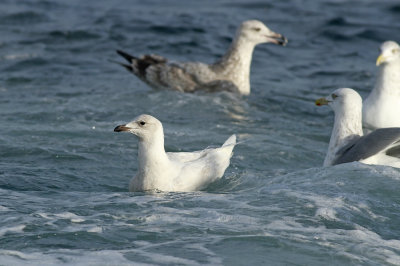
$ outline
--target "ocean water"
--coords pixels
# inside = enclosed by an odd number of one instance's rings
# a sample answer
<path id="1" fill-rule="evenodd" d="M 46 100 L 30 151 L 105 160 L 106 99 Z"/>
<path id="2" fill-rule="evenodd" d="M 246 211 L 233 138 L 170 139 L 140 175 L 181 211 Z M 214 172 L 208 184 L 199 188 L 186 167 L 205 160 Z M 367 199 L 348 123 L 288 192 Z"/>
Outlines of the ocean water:
<path id="1" fill-rule="evenodd" d="M 400 41 L 400 5 L 399 1 L 301 0 L 269 1 L 236 0 L 206 1 L 121 1 L 91 0 L 87 1 L 1 0 L 0 8 L 0 265 L 400 265 L 400 170 L 383 166 L 371 166 L 353 163 L 324 168 L 322 164 L 328 144 L 333 118 L 331 109 L 315 107 L 314 100 L 340 87 L 352 87 L 365 97 L 374 84 L 377 71 L 375 64 L 381 42 L 388 40 Z M 223 93 L 182 94 L 177 92 L 153 90 L 110 60 L 121 60 L 114 50 L 121 49 L 133 54 L 156 53 L 178 61 L 188 60 L 212 63 L 225 52 L 240 21 L 257 18 L 290 40 L 286 47 L 269 44 L 258 45 L 255 51 L 251 73 L 252 93 L 247 97 Z M 202 191 L 189 193 L 128 193 L 128 182 L 137 169 L 137 140 L 131 134 L 115 134 L 112 128 L 126 122 L 143 113 L 151 114 L 163 121 L 167 151 L 192 151 L 219 144 L 235 132 L 243 142 L 235 148 L 231 163 L 223 178 Z"/>

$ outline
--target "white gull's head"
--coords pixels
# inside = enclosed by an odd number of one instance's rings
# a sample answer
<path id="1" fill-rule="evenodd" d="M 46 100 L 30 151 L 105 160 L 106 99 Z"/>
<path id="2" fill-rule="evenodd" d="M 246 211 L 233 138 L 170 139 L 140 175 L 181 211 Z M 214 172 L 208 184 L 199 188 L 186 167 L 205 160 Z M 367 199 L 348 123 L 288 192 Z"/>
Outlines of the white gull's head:
<path id="1" fill-rule="evenodd" d="M 334 111 L 336 115 L 340 113 L 345 115 L 347 113 L 355 113 L 353 112 L 359 113 L 361 112 L 362 104 L 362 99 L 360 95 L 354 90 L 349 88 L 340 88 L 331 93 L 329 96 L 316 100 L 316 105 L 320 106 L 323 105 L 329 105 Z"/>
<path id="2" fill-rule="evenodd" d="M 264 24 L 260 21 L 256 20 L 249 20 L 243 22 L 240 26 L 237 32 L 237 38 L 242 38 L 256 45 L 262 43 L 268 43 L 268 42 L 281 45 L 286 45 L 287 40 L 282 34 L 276 33 L 272 31 Z"/>
<path id="3" fill-rule="evenodd" d="M 114 130 L 116 132 L 125 132 L 123 131 L 129 132 L 137 136 L 140 140 L 147 141 L 152 141 L 154 138 L 163 137 L 163 128 L 161 122 L 153 116 L 145 114 L 141 114 L 132 121 L 124 125 L 117 126 Z"/>
<path id="4" fill-rule="evenodd" d="M 397 42 L 391 41 L 387 41 L 383 43 L 380 48 L 381 53 L 377 59 L 376 64 L 378 66 L 384 63 L 389 63 L 397 60 L 400 59 L 400 47 Z"/>

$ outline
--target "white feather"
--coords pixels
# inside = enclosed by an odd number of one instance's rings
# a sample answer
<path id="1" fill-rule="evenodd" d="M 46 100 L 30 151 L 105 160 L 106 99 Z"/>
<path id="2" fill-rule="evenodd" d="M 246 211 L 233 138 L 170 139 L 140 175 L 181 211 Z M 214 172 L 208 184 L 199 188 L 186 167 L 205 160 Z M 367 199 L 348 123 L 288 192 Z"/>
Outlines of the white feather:
<path id="1" fill-rule="evenodd" d="M 215 148 L 208 148 L 204 150 L 193 152 L 165 152 L 164 147 L 164 139 L 163 128 L 161 122 L 155 118 L 149 115 L 141 115 L 133 121 L 125 125 L 117 127 L 115 131 L 128 131 L 138 136 L 139 140 L 138 161 L 139 161 L 138 172 L 135 177 L 131 180 L 129 187 L 129 191 L 143 191 L 150 190 L 173 191 L 194 191 L 202 189 L 212 182 L 222 177 L 227 167 L 229 166 L 233 148 L 236 144 L 236 136 L 232 135 L 221 147 Z M 119 128 L 123 128 L 123 130 L 116 130 Z"/>

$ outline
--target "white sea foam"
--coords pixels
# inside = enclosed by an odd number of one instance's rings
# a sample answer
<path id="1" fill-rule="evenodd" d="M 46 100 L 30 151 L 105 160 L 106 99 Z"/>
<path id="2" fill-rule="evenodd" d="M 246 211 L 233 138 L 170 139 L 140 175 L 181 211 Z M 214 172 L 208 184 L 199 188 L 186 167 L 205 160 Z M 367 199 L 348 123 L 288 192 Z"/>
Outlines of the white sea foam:
<path id="1" fill-rule="evenodd" d="M 23 225 L 16 225 L 18 226 L 8 227 L 4 227 L 0 229 L 0 236 L 4 236 L 5 234 L 12 233 L 19 233 L 23 232 L 23 229 L 27 226 Z"/>
<path id="2" fill-rule="evenodd" d="M 315 216 L 324 218 L 330 220 L 338 220 L 337 215 L 336 209 L 344 208 L 345 204 L 342 197 L 328 197 L 321 195 L 313 194 L 306 192 L 302 192 L 287 190 L 281 190 L 289 196 L 298 198 L 305 199 L 310 202 L 307 203 L 307 208 L 316 208 Z"/>
<path id="3" fill-rule="evenodd" d="M 38 212 L 36 214 L 44 218 L 49 220 L 60 219 L 68 219 L 72 222 L 76 223 L 80 223 L 85 221 L 86 220 L 82 217 L 70 212 L 65 212 L 56 214 L 52 213 L 46 213 Z"/>
<path id="4" fill-rule="evenodd" d="M 0 250 L 0 254 L 1 264 L 6 265 L 21 265 L 29 263 L 29 265 L 58 265 L 62 264 L 79 265 L 132 265 L 132 261 L 130 261 L 124 257 L 125 252 L 114 250 L 90 251 L 84 250 L 68 250 L 60 249 L 58 250 L 53 250 L 46 252 L 31 252 L 31 253 L 9 250 Z M 147 264 L 135 263 L 135 265 L 145 265 Z"/>
<path id="5" fill-rule="evenodd" d="M 149 244 L 147 241 L 146 244 L 139 248 L 123 250 L 105 250 L 99 251 L 77 250 L 71 250 L 61 249 L 51 250 L 44 253 L 40 252 L 25 252 L 10 250 L 0 250 L 0 259 L 2 264 L 7 265 L 19 265 L 27 263 L 28 260 L 30 265 L 57 265 L 62 264 L 85 265 L 152 265 L 156 264 L 191 265 L 203 265 L 194 260 L 160 253 L 153 250 L 159 248 L 160 244 Z M 194 251 L 199 252 L 206 255 L 210 265 L 219 265 L 222 263 L 221 259 L 215 256 L 214 252 L 200 244 L 193 244 L 188 247 Z M 132 261 L 128 259 L 133 257 L 137 258 L 139 256 L 144 257 L 148 263 L 142 263 L 137 260 Z M 173 241 L 162 244 L 165 245 L 172 245 L 176 242 Z M 141 241 L 137 241 L 135 244 L 139 243 Z"/>
<path id="6" fill-rule="evenodd" d="M 300 242 L 309 243 L 313 240 L 313 245 L 317 244 L 321 246 L 329 247 L 334 250 L 338 254 L 363 263 L 368 263 L 377 264 L 377 261 L 383 261 L 387 263 L 392 263 L 396 264 L 400 259 L 400 241 L 393 239 L 388 240 L 384 239 L 376 233 L 368 229 L 355 224 L 355 229 L 351 230 L 337 229 L 329 229 L 324 226 L 319 226 L 315 227 L 305 226 L 298 222 L 292 217 L 285 217 L 280 220 L 273 221 L 266 226 L 267 232 L 280 238 L 285 238 Z"/>
<path id="7" fill-rule="evenodd" d="M 103 231 L 103 229 L 101 227 L 97 226 L 89 228 L 85 231 L 89 232 L 94 233 L 102 233 Z"/>
<path id="8" fill-rule="evenodd" d="M 7 60 L 17 60 L 33 58 L 37 56 L 36 54 L 11 54 L 3 56 L 4 59 Z"/>
<path id="9" fill-rule="evenodd" d="M 0 205 L 0 211 L 7 211 L 10 209 L 4 206 Z"/>
<path id="10" fill-rule="evenodd" d="M 337 219 L 336 214 L 337 214 L 335 210 L 331 208 L 327 208 L 323 207 L 325 208 L 318 208 L 316 211 L 316 216 L 319 216 L 325 219 L 330 220 L 335 220 Z"/>

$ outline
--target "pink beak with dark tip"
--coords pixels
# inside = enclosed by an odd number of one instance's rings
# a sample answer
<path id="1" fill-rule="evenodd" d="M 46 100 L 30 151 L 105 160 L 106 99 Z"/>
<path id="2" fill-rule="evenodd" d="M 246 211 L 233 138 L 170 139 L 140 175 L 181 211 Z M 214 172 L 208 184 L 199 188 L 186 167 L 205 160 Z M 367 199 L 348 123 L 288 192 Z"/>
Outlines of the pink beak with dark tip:
<path id="1" fill-rule="evenodd" d="M 114 132 L 118 132 L 129 131 L 130 128 L 125 126 L 126 125 L 118 125 L 118 126 L 114 128 Z"/>
<path id="2" fill-rule="evenodd" d="M 279 45 L 285 46 L 288 42 L 287 38 L 282 35 L 278 33 L 274 33 L 266 37 L 270 40 L 271 44 L 272 43 Z"/>

